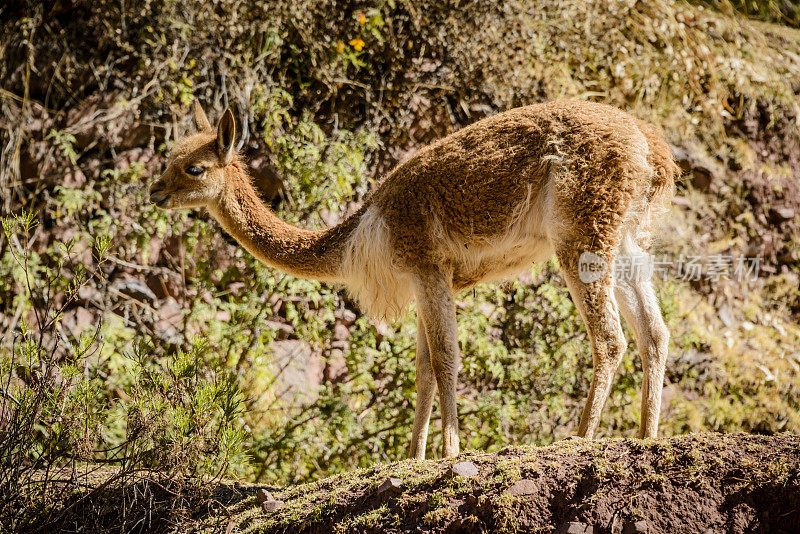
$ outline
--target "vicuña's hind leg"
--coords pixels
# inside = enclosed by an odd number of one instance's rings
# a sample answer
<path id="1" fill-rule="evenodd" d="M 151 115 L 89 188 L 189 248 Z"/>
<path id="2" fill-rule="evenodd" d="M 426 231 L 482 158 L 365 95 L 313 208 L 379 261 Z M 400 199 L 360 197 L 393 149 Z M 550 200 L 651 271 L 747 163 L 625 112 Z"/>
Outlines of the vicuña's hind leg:
<path id="1" fill-rule="evenodd" d="M 615 295 L 622 314 L 634 333 L 642 362 L 644 377 L 642 391 L 642 401 L 640 437 L 655 437 L 657 433 L 665 368 L 668 354 L 669 333 L 662 316 L 650 277 L 649 269 L 636 269 L 637 265 L 647 265 L 648 255 L 638 248 L 634 251 L 623 254 L 617 259 L 625 266 L 631 265 L 630 269 L 619 269 L 619 275 L 615 281 Z"/>
<path id="2" fill-rule="evenodd" d="M 452 277 L 433 268 L 430 272 L 422 274 L 416 282 L 416 291 L 418 308 L 421 312 L 430 350 L 432 367 L 438 388 L 442 415 L 443 447 L 443 457 L 456 456 L 459 452 L 458 419 L 456 397 L 456 387 L 459 359 L 459 352 L 455 305 L 452 290 Z"/>
<path id="3" fill-rule="evenodd" d="M 611 389 L 612 381 L 623 355 L 626 345 L 614 296 L 610 273 L 606 273 L 601 279 L 585 282 L 580 278 L 578 254 L 573 250 L 557 250 L 557 256 L 568 285 L 572 297 L 586 325 L 592 348 L 594 372 L 590 389 L 580 422 L 578 433 L 581 437 L 592 438 L 599 425 L 601 414 Z"/>
<path id="4" fill-rule="evenodd" d="M 416 378 L 416 385 L 417 395 L 410 457 L 418 459 L 425 458 L 427 436 L 434 395 L 436 388 L 436 381 L 431 360 L 427 337 L 421 311 L 418 311 L 417 331 Z"/>

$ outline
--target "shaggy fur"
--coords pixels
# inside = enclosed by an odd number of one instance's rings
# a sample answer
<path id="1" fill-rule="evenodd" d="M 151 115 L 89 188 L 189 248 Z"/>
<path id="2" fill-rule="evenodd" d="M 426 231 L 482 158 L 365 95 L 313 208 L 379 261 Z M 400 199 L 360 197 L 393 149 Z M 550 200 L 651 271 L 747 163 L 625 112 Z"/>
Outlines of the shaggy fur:
<path id="1" fill-rule="evenodd" d="M 348 289 L 368 314 L 378 318 L 392 318 L 397 316 L 407 307 L 413 296 L 412 277 L 401 267 L 400 260 L 392 248 L 392 235 L 389 225 L 376 207 L 371 206 L 363 213 L 355 229 L 347 241 L 341 271 L 345 276 Z"/>
<path id="2" fill-rule="evenodd" d="M 439 389 L 443 415 L 444 455 L 459 453 L 455 389 L 459 358 L 453 293 L 480 282 L 510 276 L 555 252 L 571 293 L 588 328 L 596 370 L 577 434 L 588 437 L 594 434 L 625 344 L 619 320 L 620 310 L 635 332 L 645 370 L 641 435 L 656 436 L 668 335 L 648 276 L 614 280 L 613 267 L 616 258 L 645 259 L 655 217 L 669 208 L 677 167 L 668 146 L 652 127 L 618 109 L 605 105 L 579 101 L 560 101 L 514 109 L 473 124 L 421 150 L 390 173 L 366 201 L 361 210 L 336 227 L 321 231 L 300 230 L 279 220 L 260 201 L 232 149 L 234 133 L 233 117 L 227 110 L 214 133 L 199 105 L 194 114 L 199 133 L 180 141 L 171 157 L 166 173 L 151 188 L 152 200 L 164 208 L 205 206 L 235 238 L 263 262 L 299 276 L 344 282 L 366 310 L 376 317 L 396 317 L 414 297 L 418 302 L 417 402 L 411 455 L 423 459 L 434 390 Z M 606 262 L 607 269 L 596 280 L 581 281 L 580 256 L 589 251 Z M 185 172 L 190 164 L 205 168 L 202 178 Z"/>

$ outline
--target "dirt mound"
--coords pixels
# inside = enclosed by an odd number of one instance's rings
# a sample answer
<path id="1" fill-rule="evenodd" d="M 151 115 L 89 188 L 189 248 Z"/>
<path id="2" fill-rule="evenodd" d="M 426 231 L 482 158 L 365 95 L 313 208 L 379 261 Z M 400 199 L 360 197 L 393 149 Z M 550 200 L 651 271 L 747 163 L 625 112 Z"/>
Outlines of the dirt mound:
<path id="1" fill-rule="evenodd" d="M 764 436 L 703 434 L 655 440 L 610 439 L 594 441 L 566 440 L 545 448 L 516 447 L 490 454 L 464 452 L 457 461 L 475 464 L 478 474 L 472 477 L 453 475 L 452 461 L 408 461 L 330 477 L 319 482 L 270 491 L 285 504 L 276 511 L 264 512 L 255 498 L 260 486 L 237 487 L 224 490 L 225 513 L 205 521 L 206 530 L 222 529 L 231 532 L 580 532 L 608 533 L 639 532 L 699 533 L 704 532 L 800 532 L 800 437 L 793 435 Z"/>

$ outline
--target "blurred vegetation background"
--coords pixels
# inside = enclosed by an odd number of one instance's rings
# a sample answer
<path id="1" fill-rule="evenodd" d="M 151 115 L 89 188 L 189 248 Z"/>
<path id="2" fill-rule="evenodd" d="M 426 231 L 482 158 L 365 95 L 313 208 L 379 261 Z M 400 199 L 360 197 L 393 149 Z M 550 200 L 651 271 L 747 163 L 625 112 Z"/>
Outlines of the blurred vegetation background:
<path id="1" fill-rule="evenodd" d="M 663 129 L 686 173 L 655 250 L 656 255 L 748 256 L 761 261 L 757 278 L 682 280 L 673 270 L 657 286 L 672 335 L 661 434 L 706 430 L 769 433 L 800 430 L 800 291 L 800 130 L 800 11 L 788 0 L 678 2 L 666 0 L 523 2 L 419 1 L 415 0 L 230 2 L 63 0 L 54 3 L 14 2 L 0 7 L 0 146 L 0 186 L 4 233 L 0 238 L 0 381 L 5 462 L 22 459 L 30 477 L 42 466 L 110 465 L 129 469 L 290 484 L 406 456 L 413 414 L 415 313 L 387 326 L 364 316 L 342 289 L 291 277 L 258 264 L 203 212 L 162 212 L 148 204 L 147 185 L 160 174 L 169 145 L 190 128 L 190 104 L 199 99 L 214 120 L 228 105 L 235 110 L 243 149 L 262 197 L 286 220 L 304 227 L 330 226 L 355 209 L 381 176 L 414 150 L 465 125 L 511 107 L 567 97 L 602 101 L 621 107 Z M 464 447 L 493 451 L 510 444 L 546 444 L 574 432 L 591 375 L 589 341 L 554 261 L 504 283 L 481 286 L 458 297 L 462 365 L 459 407 Z M 631 343 L 603 417 L 602 435 L 636 435 L 642 368 L 630 334 Z M 431 451 L 441 450 L 435 408 Z M 27 428 L 26 439 L 13 441 L 9 429 Z"/>

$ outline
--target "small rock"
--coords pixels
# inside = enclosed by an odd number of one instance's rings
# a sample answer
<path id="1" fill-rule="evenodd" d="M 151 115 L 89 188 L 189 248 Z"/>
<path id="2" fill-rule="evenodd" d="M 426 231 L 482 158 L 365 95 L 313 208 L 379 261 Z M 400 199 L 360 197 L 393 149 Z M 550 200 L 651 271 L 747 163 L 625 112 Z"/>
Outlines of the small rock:
<path id="1" fill-rule="evenodd" d="M 623 530 L 623 534 L 644 534 L 648 532 L 648 524 L 646 520 L 641 520 L 635 522 L 629 521 L 624 524 Z"/>
<path id="2" fill-rule="evenodd" d="M 323 372 L 323 380 L 326 382 L 337 382 L 347 375 L 348 372 L 347 363 L 345 359 L 345 350 L 338 348 L 331 348 L 328 352 L 327 356 L 325 359 L 325 366 Z"/>
<path id="3" fill-rule="evenodd" d="M 481 301 L 478 305 L 478 309 L 483 315 L 487 317 L 491 317 L 496 308 L 494 305 L 486 301 Z"/>
<path id="4" fill-rule="evenodd" d="M 377 489 L 377 495 L 388 495 L 397 494 L 401 493 L 402 489 L 402 480 L 397 478 L 389 478 L 381 483 Z"/>
<path id="5" fill-rule="evenodd" d="M 261 506 L 265 513 L 271 513 L 276 511 L 283 507 L 284 502 L 280 500 L 270 500 L 262 503 Z"/>
<path id="6" fill-rule="evenodd" d="M 469 478 L 477 476 L 479 474 L 479 470 L 475 464 L 469 461 L 464 461 L 453 464 L 450 469 L 450 475 L 453 477 L 460 477 Z"/>
<path id="7" fill-rule="evenodd" d="M 82 186 L 86 183 L 87 179 L 83 172 L 79 168 L 75 168 L 69 170 L 62 176 L 61 181 L 62 184 L 71 188 L 78 188 Z"/>
<path id="8" fill-rule="evenodd" d="M 523 479 L 516 482 L 509 487 L 507 491 L 510 494 L 514 496 L 518 496 L 536 494 L 538 487 L 535 481 L 530 479 Z"/>
<path id="9" fill-rule="evenodd" d="M 556 529 L 555 534 L 593 534 L 593 527 L 587 524 L 579 522 L 568 522 L 562 524 Z"/>
<path id="10" fill-rule="evenodd" d="M 183 335 L 181 332 L 183 320 L 183 310 L 179 303 L 172 297 L 168 297 L 163 300 L 158 308 L 157 334 L 159 338 L 168 343 L 180 343 Z"/>
<path id="11" fill-rule="evenodd" d="M 257 491 L 256 496 L 258 503 L 261 504 L 268 501 L 273 501 L 275 500 L 272 494 L 267 490 L 262 488 Z"/>
<path id="12" fill-rule="evenodd" d="M 346 350 L 350 346 L 349 345 L 348 341 L 344 340 L 334 340 L 330 343 L 330 347 L 335 350 Z"/>
<path id="13" fill-rule="evenodd" d="M 258 502 L 266 513 L 271 513 L 283 507 L 284 502 L 280 500 L 276 500 L 273 496 L 268 490 L 261 488 L 256 493 L 256 498 Z"/>

